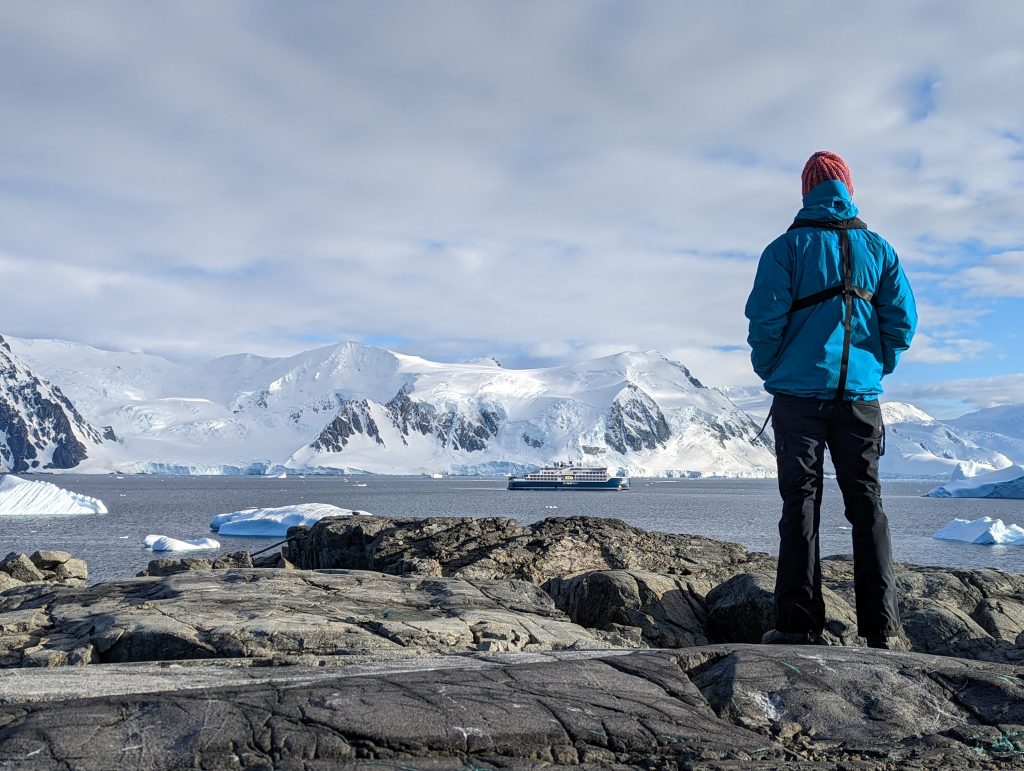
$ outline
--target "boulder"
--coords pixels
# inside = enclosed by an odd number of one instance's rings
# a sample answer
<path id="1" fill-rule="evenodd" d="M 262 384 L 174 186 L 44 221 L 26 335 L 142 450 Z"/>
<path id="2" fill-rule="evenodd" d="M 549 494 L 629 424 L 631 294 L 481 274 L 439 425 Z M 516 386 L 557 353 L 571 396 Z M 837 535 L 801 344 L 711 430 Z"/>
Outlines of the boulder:
<path id="1" fill-rule="evenodd" d="M 293 569 L 294 565 L 284 557 L 282 551 L 269 554 L 261 555 L 253 558 L 253 566 L 259 568 L 274 568 Z"/>
<path id="2" fill-rule="evenodd" d="M 774 576 L 758 573 L 744 573 L 733 577 L 711 590 L 707 596 L 707 635 L 712 641 L 727 642 L 760 643 L 762 635 L 774 626 L 773 614 Z M 826 621 L 823 636 L 831 645 L 856 645 L 857 628 L 855 612 L 840 595 L 823 586 L 822 591 L 825 603 Z"/>
<path id="3" fill-rule="evenodd" d="M 8 574 L 4 572 L 0 572 L 0 593 L 4 592 L 9 589 L 20 587 L 24 585 L 22 582 L 12 577 Z"/>
<path id="4" fill-rule="evenodd" d="M 634 570 L 672 576 L 690 576 L 718 582 L 741 570 L 772 561 L 767 555 L 749 552 L 745 547 L 692 535 L 651 533 L 615 519 L 595 517 L 554 517 L 524 527 L 511 519 L 466 517 L 417 519 L 365 516 L 325 519 L 310 528 L 290 528 L 287 557 L 302 569 L 359 569 L 401 574 L 416 570 L 469 579 L 523 579 L 539 585 L 551 579 L 604 570 Z"/>
<path id="5" fill-rule="evenodd" d="M 65 563 L 74 557 L 66 551 L 48 550 L 38 550 L 31 555 L 30 559 L 35 566 L 41 570 L 55 570 L 57 566 Z"/>
<path id="6" fill-rule="evenodd" d="M 83 560 L 71 557 L 62 563 L 57 565 L 54 571 L 54 576 L 57 581 L 64 582 L 83 582 L 87 580 L 88 576 L 87 563 Z"/>
<path id="7" fill-rule="evenodd" d="M 251 568 L 254 566 L 252 558 L 248 551 L 242 550 L 223 554 L 212 561 L 212 569 L 245 568 Z"/>
<path id="8" fill-rule="evenodd" d="M 24 583 L 44 581 L 45 576 L 33 563 L 27 555 L 21 553 L 11 552 L 0 563 L 0 570 L 16 580 Z"/>
<path id="9" fill-rule="evenodd" d="M 572 620 L 583 626 L 626 634 L 625 628 L 635 628 L 644 644 L 653 647 L 687 647 L 706 644 L 704 596 L 710 587 L 709 583 L 641 571 L 619 570 L 591 572 L 568 578 L 553 578 L 542 586 L 553 598 L 557 607 L 566 612 Z"/>
<path id="10" fill-rule="evenodd" d="M 193 571 L 208 571 L 213 569 L 212 560 L 193 557 L 177 558 L 161 558 L 150 561 L 146 570 L 139 573 L 135 577 L 164 576 Z"/>
<path id="11" fill-rule="evenodd" d="M 1006 598 L 985 598 L 977 605 L 970 617 L 990 635 L 998 639 L 1008 641 L 1015 641 L 1024 631 L 1024 596 L 1020 601 L 1013 600 Z"/>

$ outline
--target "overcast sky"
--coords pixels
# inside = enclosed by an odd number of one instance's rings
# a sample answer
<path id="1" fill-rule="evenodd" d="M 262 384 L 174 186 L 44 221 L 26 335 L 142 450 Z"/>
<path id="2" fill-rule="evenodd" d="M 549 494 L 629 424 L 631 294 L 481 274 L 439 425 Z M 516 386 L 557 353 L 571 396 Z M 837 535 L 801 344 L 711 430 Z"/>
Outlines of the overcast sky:
<path id="1" fill-rule="evenodd" d="M 242 351 L 278 356 L 349 338 L 448 361 L 493 354 L 507 366 L 551 364 L 624 350 L 659 350 L 711 385 L 752 385 L 743 308 L 760 251 L 789 224 L 800 205 L 800 170 L 811 151 L 830 148 L 848 159 L 863 220 L 894 243 L 919 300 L 922 321 L 915 345 L 886 385 L 889 397 L 907 398 L 941 416 L 995 403 L 1024 402 L 1024 98 L 1024 4 L 976 2 L 855 3 L 842 8 L 819 2 L 340 2 L 76 2 L 5 2 L 0 26 L 0 334 L 75 340 L 111 349 L 140 349 L 186 361 Z"/>

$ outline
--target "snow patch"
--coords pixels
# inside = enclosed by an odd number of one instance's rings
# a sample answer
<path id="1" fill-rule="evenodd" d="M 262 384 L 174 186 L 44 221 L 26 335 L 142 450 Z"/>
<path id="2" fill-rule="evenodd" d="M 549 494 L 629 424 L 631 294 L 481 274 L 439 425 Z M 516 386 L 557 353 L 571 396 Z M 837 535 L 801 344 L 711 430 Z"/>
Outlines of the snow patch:
<path id="1" fill-rule="evenodd" d="M 771 721 L 777 721 L 781 719 L 783 711 L 783 705 L 781 700 L 777 694 L 769 694 L 757 691 L 747 692 L 747 697 L 761 710 L 765 718 Z"/>
<path id="2" fill-rule="evenodd" d="M 190 540 L 177 540 L 166 535 L 146 535 L 142 542 L 143 547 L 155 551 L 194 551 L 214 549 L 220 549 L 220 543 L 214 539 L 208 538 L 202 538 Z"/>
<path id="3" fill-rule="evenodd" d="M 0 515 L 53 515 L 76 514 L 106 514 L 107 509 L 104 503 L 98 499 L 68 491 L 48 482 L 25 480 L 9 474 L 0 478 Z"/>
<path id="4" fill-rule="evenodd" d="M 1024 528 L 1014 524 L 1008 526 L 1001 520 L 985 516 L 975 520 L 954 519 L 934 534 L 933 538 L 941 540 L 953 540 L 976 544 L 991 545 L 1024 545 Z"/>
<path id="5" fill-rule="evenodd" d="M 310 503 L 274 508 L 255 508 L 216 515 L 211 521 L 210 527 L 221 535 L 246 536 L 286 536 L 288 528 L 299 526 L 309 527 L 326 517 L 361 515 L 367 515 L 367 512 L 345 509 L 328 504 Z"/>

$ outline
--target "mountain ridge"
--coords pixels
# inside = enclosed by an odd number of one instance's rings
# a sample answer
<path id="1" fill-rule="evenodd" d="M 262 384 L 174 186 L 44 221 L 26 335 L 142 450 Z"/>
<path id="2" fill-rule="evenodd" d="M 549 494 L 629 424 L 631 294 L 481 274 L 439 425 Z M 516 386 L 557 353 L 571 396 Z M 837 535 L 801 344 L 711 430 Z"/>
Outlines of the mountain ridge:
<path id="1" fill-rule="evenodd" d="M 60 387 L 92 425 L 110 425 L 121 441 L 91 448 L 80 470 L 175 473 L 256 473 L 269 469 L 338 473 L 509 473 L 563 459 L 615 467 L 635 476 L 728 477 L 774 477 L 771 430 L 755 440 L 763 418 L 753 406 L 766 403 L 749 388 L 708 388 L 684 365 L 654 351 L 621 353 L 547 368 L 507 369 L 488 359 L 446 364 L 349 340 L 278 358 L 238 353 L 195 365 L 179 365 L 153 355 L 106 351 L 67 341 L 8 339 L 21 360 Z M 947 478 L 955 471 L 970 475 L 1024 460 L 1024 439 L 995 432 L 982 411 L 951 421 L 937 420 L 913 405 L 889 401 L 882 406 L 887 426 L 887 450 L 880 469 L 889 478 Z M 1001 419 L 1016 412 L 1007 407 L 993 413 Z"/>

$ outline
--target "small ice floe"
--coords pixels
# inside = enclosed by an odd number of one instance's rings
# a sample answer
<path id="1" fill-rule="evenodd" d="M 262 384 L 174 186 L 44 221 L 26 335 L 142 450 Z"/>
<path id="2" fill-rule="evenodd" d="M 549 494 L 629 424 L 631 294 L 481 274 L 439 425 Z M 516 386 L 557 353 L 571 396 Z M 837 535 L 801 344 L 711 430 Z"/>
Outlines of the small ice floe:
<path id="1" fill-rule="evenodd" d="M 934 539 L 959 541 L 976 544 L 991 545 L 1009 545 L 1024 546 L 1024 528 L 1014 524 L 1008 526 L 1001 520 L 985 516 L 975 520 L 954 519 L 933 535 Z"/>
<path id="2" fill-rule="evenodd" d="M 950 481 L 929 491 L 925 496 L 943 498 L 986 498 L 1015 499 L 1024 498 L 1024 466 L 1013 465 L 967 478 L 962 466 L 957 466 Z"/>
<path id="3" fill-rule="evenodd" d="M 194 551 L 214 549 L 220 549 L 220 542 L 210 538 L 202 538 L 190 540 L 181 540 L 162 535 L 147 535 L 142 541 L 143 546 L 154 551 Z"/>
<path id="4" fill-rule="evenodd" d="M 351 486 L 358 487 L 367 487 L 367 483 L 355 483 Z"/>
<path id="5" fill-rule="evenodd" d="M 104 503 L 98 499 L 68 491 L 49 482 L 25 480 L 14 475 L 7 474 L 0 477 L 0 515 L 56 515 L 79 514 L 106 514 L 108 511 Z"/>
<path id="6" fill-rule="evenodd" d="M 547 505 L 543 508 L 548 509 L 556 509 L 559 508 L 555 505 Z"/>
<path id="7" fill-rule="evenodd" d="M 211 521 L 210 528 L 221 535 L 246 536 L 285 536 L 289 527 L 300 526 L 311 526 L 324 517 L 362 515 L 366 516 L 367 512 L 344 509 L 333 505 L 318 503 L 306 503 L 283 507 L 269 508 L 255 508 L 216 515 Z"/>

